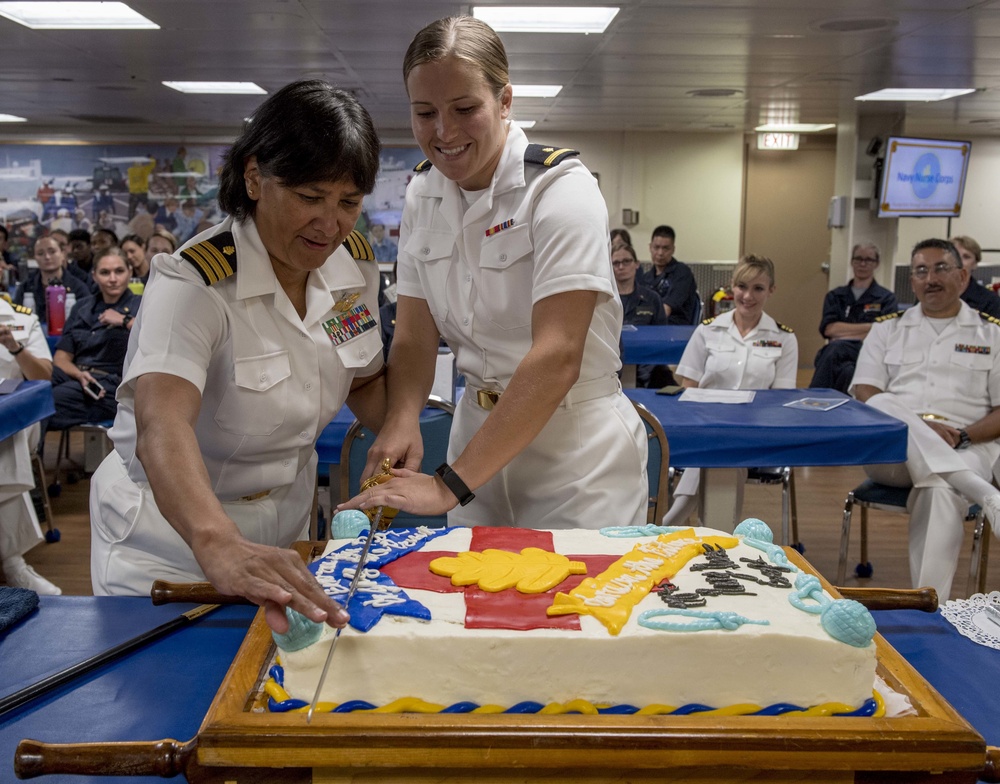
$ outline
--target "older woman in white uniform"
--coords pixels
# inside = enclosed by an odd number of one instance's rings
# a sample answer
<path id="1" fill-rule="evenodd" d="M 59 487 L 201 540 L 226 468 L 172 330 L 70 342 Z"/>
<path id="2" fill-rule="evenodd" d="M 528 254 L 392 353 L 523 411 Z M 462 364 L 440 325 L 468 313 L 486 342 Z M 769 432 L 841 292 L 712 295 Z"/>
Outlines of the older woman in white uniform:
<path id="1" fill-rule="evenodd" d="M 798 358 L 797 340 L 789 327 L 779 324 L 762 309 L 774 290 L 774 266 L 770 258 L 748 255 L 741 259 L 734 270 L 732 282 L 734 309 L 702 323 L 693 333 L 675 373 L 684 387 L 720 389 L 776 389 L 795 388 Z M 701 469 L 686 468 L 675 492 L 675 501 L 663 519 L 663 525 L 683 525 L 697 505 Z M 731 524 L 736 525 L 741 514 L 743 491 L 747 469 L 724 470 L 730 478 L 723 478 L 717 469 L 714 479 L 720 484 L 733 482 L 734 506 Z M 729 519 L 703 521 L 724 530 L 731 525 Z"/>
<path id="2" fill-rule="evenodd" d="M 42 533 L 29 492 L 35 485 L 30 455 L 38 442 L 40 429 L 38 423 L 0 441 L 0 566 L 8 586 L 31 589 L 40 594 L 57 595 L 62 593 L 60 588 L 37 573 L 25 560 L 23 555 L 42 541 Z M 0 294 L 0 379 L 51 380 L 53 366 L 51 352 L 37 317 L 30 308 L 13 304 L 7 294 Z"/>
<path id="3" fill-rule="evenodd" d="M 356 415 L 375 430 L 381 425 L 385 402 L 381 346 L 377 317 L 378 272 L 367 242 L 354 230 L 364 195 L 373 190 L 381 150 L 371 119 L 355 98 L 322 82 L 304 81 L 285 87 L 260 105 L 228 153 L 220 177 L 219 206 L 232 217 L 189 241 L 173 255 L 156 255 L 140 314 L 132 332 L 112 437 L 116 445 L 92 481 L 92 577 L 95 594 L 146 594 L 156 577 L 175 581 L 210 580 L 220 592 L 244 596 L 266 607 L 272 628 L 284 632 L 286 605 L 321 623 L 342 624 L 347 616 L 323 591 L 288 546 L 307 534 L 316 472 L 315 439 L 346 400 Z"/>
<path id="4" fill-rule="evenodd" d="M 503 44 L 489 26 L 470 16 L 436 21 L 417 34 L 405 56 L 403 68 L 415 138 L 428 159 L 408 186 L 399 242 L 397 326 L 388 364 L 389 410 L 385 427 L 369 453 L 369 473 L 386 456 L 397 466 L 394 479 L 348 502 L 367 508 L 384 504 L 423 514 L 449 513 L 449 524 L 526 526 L 542 528 L 593 527 L 644 523 L 647 508 L 645 432 L 633 406 L 620 392 L 618 342 L 623 315 L 610 266 L 607 209 L 594 179 L 575 151 L 529 144 L 523 132 L 511 123 L 512 92 Z M 448 460 L 433 476 L 414 474 L 422 456 L 417 418 L 431 388 L 439 334 L 447 341 L 468 384 L 453 423 Z"/>

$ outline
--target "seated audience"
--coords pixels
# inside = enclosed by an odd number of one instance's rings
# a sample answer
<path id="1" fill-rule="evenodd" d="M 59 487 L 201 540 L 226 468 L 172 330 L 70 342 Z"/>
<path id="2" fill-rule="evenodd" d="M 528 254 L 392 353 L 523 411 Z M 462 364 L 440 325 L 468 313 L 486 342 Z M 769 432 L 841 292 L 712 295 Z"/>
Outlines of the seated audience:
<path id="1" fill-rule="evenodd" d="M 963 301 L 975 310 L 986 313 L 995 318 L 1000 318 L 1000 297 L 995 293 L 981 284 L 975 277 L 975 271 L 982 258 L 982 251 L 978 242 L 969 236 L 955 236 L 951 241 L 961 256 L 962 266 L 969 272 L 970 276 L 968 284 L 960 296 Z"/>
<path id="2" fill-rule="evenodd" d="M 652 268 L 637 279 L 638 283 L 658 294 L 663 302 L 669 324 L 689 325 L 693 323 L 696 314 L 698 299 L 696 282 L 690 267 L 674 258 L 675 246 L 675 232 L 671 226 L 661 225 L 653 230 L 650 246 Z"/>
<path id="3" fill-rule="evenodd" d="M 94 274 L 99 290 L 98 294 L 78 302 L 67 322 L 55 353 L 53 379 L 53 393 L 56 412 L 47 422 L 47 429 L 63 429 L 78 424 L 113 419 L 116 411 L 115 392 L 121 380 L 129 333 L 142 298 L 128 290 L 130 272 L 120 248 L 112 247 L 95 261 Z"/>
<path id="4" fill-rule="evenodd" d="M 369 238 L 369 242 L 372 248 L 377 262 L 396 262 L 398 250 L 397 243 L 390 237 L 386 235 L 385 226 L 381 223 L 373 223 L 370 228 Z"/>
<path id="5" fill-rule="evenodd" d="M 675 371 L 682 385 L 689 388 L 734 389 L 795 389 L 798 358 L 797 341 L 790 328 L 778 323 L 762 309 L 775 289 L 774 264 L 769 258 L 749 254 L 743 257 L 734 269 L 732 284 L 734 308 L 702 323 L 694 332 Z M 697 468 L 686 468 L 676 489 L 674 503 L 663 519 L 662 525 L 684 525 L 697 505 L 701 471 Z M 702 521 L 713 527 L 731 530 L 742 518 L 742 501 L 747 469 L 734 467 L 731 478 L 734 483 L 735 505 L 731 519 Z"/>
<path id="6" fill-rule="evenodd" d="M 67 255 L 67 267 L 71 273 L 84 279 L 90 280 L 93 263 L 93 251 L 91 245 L 91 236 L 89 232 L 80 229 L 76 229 L 69 232 L 67 236 L 69 244 Z"/>
<path id="7" fill-rule="evenodd" d="M 121 246 L 125 259 L 131 270 L 131 277 L 145 285 L 148 281 L 150 265 L 146 254 L 148 245 L 139 235 L 129 234 L 122 239 Z"/>
<path id="8" fill-rule="evenodd" d="M 31 460 L 31 453 L 39 438 L 40 427 L 36 424 L 0 441 L 0 566 L 8 586 L 31 589 L 40 594 L 61 595 L 61 589 L 37 573 L 24 559 L 24 554 L 44 539 L 30 494 L 35 484 Z M 0 296 L 0 379 L 51 380 L 52 363 L 47 341 L 37 317 L 26 308 L 14 304 L 5 296 Z"/>
<path id="9" fill-rule="evenodd" d="M 610 231 L 611 250 L 615 250 L 617 246 L 624 245 L 632 246 L 632 241 L 629 232 L 623 228 L 615 228 Z"/>
<path id="10" fill-rule="evenodd" d="M 897 311 L 898 307 L 895 294 L 875 282 L 875 273 L 880 261 L 880 251 L 874 243 L 859 243 L 852 249 L 851 266 L 854 275 L 848 284 L 831 290 L 825 297 L 819 331 L 829 342 L 816 354 L 814 375 L 809 386 L 813 388 L 832 388 L 846 393 L 852 377 L 862 343 L 876 318 Z"/>
<path id="11" fill-rule="evenodd" d="M 96 228 L 91 235 L 91 249 L 95 259 L 100 256 L 109 248 L 115 246 L 119 246 L 119 239 L 116 233 L 112 229 L 104 228 Z"/>
<path id="12" fill-rule="evenodd" d="M 147 262 L 151 263 L 154 256 L 160 253 L 173 254 L 179 246 L 177 240 L 171 232 L 161 228 L 154 231 L 146 242 L 146 254 Z"/>
<path id="13" fill-rule="evenodd" d="M 971 503 L 981 505 L 996 534 L 1000 538 L 1000 492 L 992 485 L 993 467 L 1000 455 L 1000 334 L 997 320 L 973 310 L 959 299 L 970 277 L 955 246 L 943 239 L 928 239 L 915 245 L 911 258 L 911 281 L 918 304 L 906 311 L 886 316 L 873 326 L 862 347 L 850 392 L 858 399 L 908 424 L 907 462 L 899 464 L 865 466 L 865 470 L 874 481 L 893 486 L 913 488 L 908 499 L 910 571 L 913 587 L 932 586 L 942 602 L 948 600 L 964 534 L 962 522 Z"/>
<path id="14" fill-rule="evenodd" d="M 55 238 L 48 236 L 35 240 L 34 257 L 38 265 L 37 269 L 30 270 L 25 280 L 19 285 L 12 298 L 15 304 L 24 305 L 25 296 L 30 293 L 33 301 L 33 309 L 39 320 L 43 322 L 47 321 L 46 287 L 57 285 L 64 286 L 78 301 L 91 295 L 90 289 L 81 279 L 65 273 L 66 257 Z"/>
<path id="15" fill-rule="evenodd" d="M 637 284 L 636 280 L 640 267 L 636 252 L 630 245 L 618 244 L 612 252 L 612 265 L 619 295 L 624 310 L 623 323 L 637 326 L 644 325 L 665 325 L 668 321 L 658 294 L 649 289 Z M 637 365 L 636 370 L 636 386 L 658 388 L 673 383 L 672 375 L 666 366 L 650 365 Z"/>

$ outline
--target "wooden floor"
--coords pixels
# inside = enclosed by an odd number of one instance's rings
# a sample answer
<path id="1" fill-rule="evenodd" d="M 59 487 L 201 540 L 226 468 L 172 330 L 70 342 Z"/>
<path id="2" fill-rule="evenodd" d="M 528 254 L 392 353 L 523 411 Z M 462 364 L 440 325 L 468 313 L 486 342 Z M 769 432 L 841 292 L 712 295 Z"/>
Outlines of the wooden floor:
<path id="1" fill-rule="evenodd" d="M 860 467 L 838 468 L 799 468 L 795 470 L 800 538 L 805 546 L 805 556 L 819 572 L 832 582 L 836 582 L 843 503 L 847 492 L 865 479 Z M 40 573 L 60 586 L 66 595 L 91 595 L 89 574 L 90 534 L 88 507 L 89 480 L 83 478 L 73 484 L 63 483 L 61 495 L 51 500 L 55 526 L 61 531 L 61 541 L 53 544 L 41 543 L 25 557 Z M 872 511 L 870 515 L 869 557 L 874 566 L 873 578 L 861 580 L 852 576 L 858 557 L 859 518 L 856 511 L 846 586 L 910 587 L 907 560 L 907 520 L 906 516 Z M 743 516 L 756 516 L 770 523 L 776 532 L 781 528 L 781 486 L 747 486 Z M 951 598 L 966 597 L 971 547 L 971 523 L 966 525 L 966 538 Z M 987 590 L 1000 590 L 1000 546 L 991 541 L 994 563 L 987 580 Z M 46 467 L 50 482 L 54 469 L 59 434 L 50 434 L 46 449 Z M 76 434 L 71 442 L 71 456 L 82 462 L 84 446 L 82 435 Z"/>

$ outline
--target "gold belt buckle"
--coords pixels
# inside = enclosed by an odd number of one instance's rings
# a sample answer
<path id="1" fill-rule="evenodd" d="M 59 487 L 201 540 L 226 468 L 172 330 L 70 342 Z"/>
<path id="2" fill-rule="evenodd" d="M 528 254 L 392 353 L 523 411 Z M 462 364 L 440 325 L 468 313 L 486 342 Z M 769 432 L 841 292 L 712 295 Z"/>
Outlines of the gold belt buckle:
<path id="1" fill-rule="evenodd" d="M 498 401 L 501 393 L 493 390 L 485 390 L 479 389 L 476 391 L 477 401 L 478 405 L 485 410 L 492 410 Z"/>
<path id="2" fill-rule="evenodd" d="M 248 502 L 258 500 L 262 498 L 266 497 L 270 494 L 271 490 L 266 490 L 260 492 L 245 496 L 241 497 L 238 501 L 244 502 Z"/>
<path id="3" fill-rule="evenodd" d="M 932 413 L 919 413 L 920 418 L 926 421 L 945 421 L 946 417 Z"/>

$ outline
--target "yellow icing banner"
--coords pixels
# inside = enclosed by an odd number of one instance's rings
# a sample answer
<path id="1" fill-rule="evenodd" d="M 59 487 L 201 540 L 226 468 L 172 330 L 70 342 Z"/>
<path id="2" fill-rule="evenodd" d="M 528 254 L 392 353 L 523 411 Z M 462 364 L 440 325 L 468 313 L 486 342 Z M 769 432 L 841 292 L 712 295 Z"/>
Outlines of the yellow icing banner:
<path id="1" fill-rule="evenodd" d="M 688 561 L 704 552 L 703 545 L 716 545 L 726 548 L 736 547 L 739 540 L 731 536 L 698 537 L 691 528 L 680 531 L 640 540 L 630 552 L 624 555 L 597 577 L 588 577 L 569 593 L 557 593 L 552 605 L 547 611 L 549 616 L 572 614 L 591 615 L 601 622 L 613 636 L 619 634 L 630 616 L 632 608 L 648 595 L 654 586 L 676 574 Z"/>
<path id="2" fill-rule="evenodd" d="M 434 574 L 450 577 L 453 585 L 459 586 L 476 585 L 485 592 L 498 592 L 514 587 L 521 593 L 542 593 L 556 586 L 572 574 L 586 574 L 586 564 L 579 561 L 571 561 L 563 555 L 530 546 L 517 553 L 495 549 L 462 552 L 455 557 L 444 556 L 430 561 L 429 568 Z"/>

